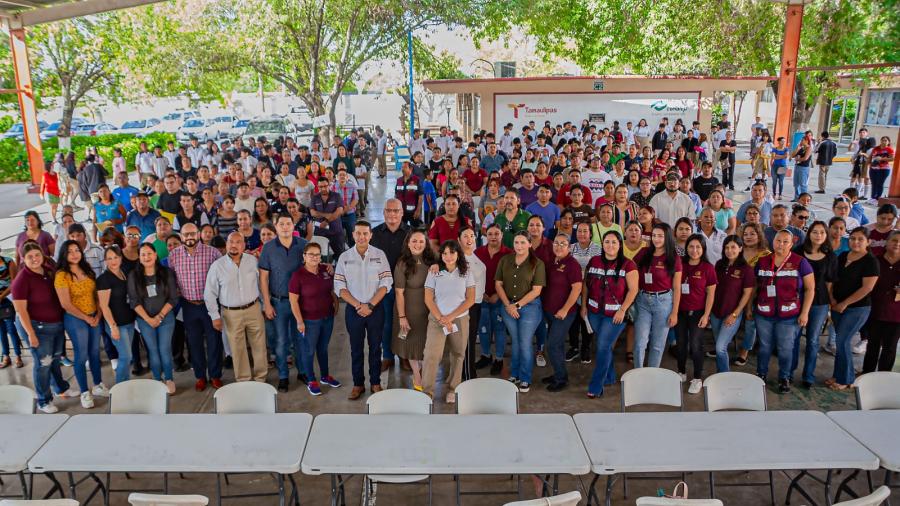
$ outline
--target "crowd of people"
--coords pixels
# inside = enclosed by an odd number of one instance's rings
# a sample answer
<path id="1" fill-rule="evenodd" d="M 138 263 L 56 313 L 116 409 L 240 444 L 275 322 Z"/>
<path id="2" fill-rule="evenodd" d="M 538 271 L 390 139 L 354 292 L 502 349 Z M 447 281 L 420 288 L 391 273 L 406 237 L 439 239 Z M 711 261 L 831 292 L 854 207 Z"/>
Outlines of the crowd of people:
<path id="1" fill-rule="evenodd" d="M 878 206 L 876 221 L 869 224 L 860 200 L 866 193 L 877 200 L 894 154 L 887 137 L 877 147 L 863 130 L 853 152 L 853 185 L 834 198 L 831 219 L 817 219 L 806 187 L 810 168 L 819 166 L 820 194 L 837 150 L 826 132 L 814 140 L 810 132 L 794 150 L 772 138 L 759 120 L 752 125 L 750 199 L 738 206 L 728 196 L 734 191 L 737 143 L 727 116 L 708 128 L 663 120 L 654 131 L 642 120 L 602 129 L 589 123 L 505 125 L 502 134 L 481 131 L 468 141 L 446 127 L 435 133 L 415 131 L 408 142 L 409 154 L 383 207 L 383 224 L 359 219 L 368 202 L 367 188 L 387 176 L 388 135 L 378 127 L 300 146 L 292 138 L 250 139 L 141 148 L 132 163 L 141 183 L 132 185 L 121 151 L 115 152 L 111 176 L 99 154 L 89 151 L 77 168 L 74 157 L 59 156 L 45 174 L 41 190 L 50 205 L 56 233 L 47 232 L 37 212 L 27 212 L 14 258 L 0 258 L 0 336 L 3 347 L 0 367 L 23 367 L 20 337 L 29 343 L 40 411 L 55 413 L 54 396 L 78 398 L 86 409 L 109 391 L 102 378 L 101 348 L 110 360 L 116 383 L 149 372 L 175 395 L 174 372 L 193 370 L 197 391 L 222 387 L 223 369 L 232 368 L 235 381 L 266 381 L 269 368 L 277 369 L 279 391 L 289 391 L 292 367 L 312 396 L 342 385 L 329 368 L 329 345 L 342 301 L 351 357 L 351 400 L 382 389 L 381 373 L 399 364 L 415 389 L 434 396 L 439 367 L 448 348 L 447 403 L 460 381 L 483 374 L 507 376 L 524 394 L 534 386 L 534 367 L 553 369 L 538 379 L 552 393 L 570 387 L 567 364 L 577 359 L 595 368 L 585 389 L 589 398 L 600 397 L 624 367 L 659 367 L 668 348 L 691 394 L 701 392 L 706 357 L 714 358 L 717 373 L 747 366 L 749 353 L 759 341 L 756 374 L 766 379 L 772 355 L 777 356 L 777 391 L 789 393 L 801 360 L 801 334 L 806 336 L 800 381 L 806 389 L 814 384 L 820 336 L 829 335 L 824 348 L 835 354 L 834 372 L 823 383 L 836 391 L 853 388 L 853 352 L 865 352 L 862 372 L 892 369 L 900 330 L 900 234 L 895 206 Z M 788 165 L 793 168 L 793 202 L 782 202 Z M 73 218 L 78 202 L 89 211 L 88 227 Z M 76 385 L 67 384 L 61 373 L 62 366 L 73 366 Z M 620 340 L 625 363 L 615 362 L 613 350 Z M 728 346 L 743 331 L 734 357 Z M 714 347 L 704 349 L 709 329 Z"/>

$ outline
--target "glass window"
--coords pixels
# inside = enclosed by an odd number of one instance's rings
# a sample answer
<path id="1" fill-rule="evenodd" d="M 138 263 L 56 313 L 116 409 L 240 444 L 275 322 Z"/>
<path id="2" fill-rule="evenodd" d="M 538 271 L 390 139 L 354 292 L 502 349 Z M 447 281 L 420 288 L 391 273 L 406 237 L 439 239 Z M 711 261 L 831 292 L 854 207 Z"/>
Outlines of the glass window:
<path id="1" fill-rule="evenodd" d="M 865 124 L 872 125 L 900 126 L 900 90 L 894 89 L 888 90 L 870 90 L 865 119 Z"/>

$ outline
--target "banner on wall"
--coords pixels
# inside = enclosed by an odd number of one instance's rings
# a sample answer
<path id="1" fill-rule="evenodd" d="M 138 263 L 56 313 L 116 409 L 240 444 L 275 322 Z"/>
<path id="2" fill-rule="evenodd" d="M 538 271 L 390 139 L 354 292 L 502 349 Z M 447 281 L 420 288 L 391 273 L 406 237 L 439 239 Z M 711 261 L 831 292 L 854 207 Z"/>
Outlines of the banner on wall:
<path id="1" fill-rule="evenodd" d="M 664 93 L 637 93 L 551 93 L 529 94 L 495 94 L 495 131 L 502 130 L 503 125 L 512 124 L 514 133 L 520 132 L 522 127 L 533 120 L 539 131 L 547 120 L 554 127 L 568 121 L 575 123 L 580 126 L 582 120 L 587 119 L 599 128 L 612 127 L 613 121 L 619 121 L 622 128 L 630 120 L 635 126 L 640 119 L 645 119 L 650 127 L 655 130 L 662 118 L 667 117 L 672 125 L 680 117 L 689 129 L 692 122 L 699 119 L 700 92 Z"/>

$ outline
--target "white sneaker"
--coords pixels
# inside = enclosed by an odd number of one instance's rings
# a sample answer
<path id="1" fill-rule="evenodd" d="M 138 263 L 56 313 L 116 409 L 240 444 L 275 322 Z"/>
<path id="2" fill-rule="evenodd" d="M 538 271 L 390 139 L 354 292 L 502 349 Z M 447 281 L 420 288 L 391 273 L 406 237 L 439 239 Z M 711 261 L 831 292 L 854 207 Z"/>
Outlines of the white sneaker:
<path id="1" fill-rule="evenodd" d="M 852 347 L 853 354 L 858 355 L 862 355 L 866 353 L 867 347 L 867 340 L 863 340 L 858 343 Z"/>
<path id="2" fill-rule="evenodd" d="M 836 355 L 836 346 L 833 344 L 829 343 L 822 347 L 825 352 L 830 354 L 832 355 Z"/>
<path id="3" fill-rule="evenodd" d="M 83 392 L 80 397 L 81 401 L 81 404 L 84 409 L 92 409 L 94 406 L 94 402 L 92 394 L 89 392 Z"/>
<path id="4" fill-rule="evenodd" d="M 79 388 L 75 386 L 72 386 L 66 391 L 60 394 L 59 393 L 59 397 L 64 398 L 76 398 L 80 396 L 81 392 Z"/>
<path id="5" fill-rule="evenodd" d="M 52 402 L 48 402 L 48 403 L 38 407 L 37 409 L 42 412 L 46 414 L 54 414 L 58 412 L 59 410 Z"/>
<path id="6" fill-rule="evenodd" d="M 687 381 L 687 377 L 686 374 L 682 373 L 679 373 L 680 379 L 681 382 L 683 383 Z"/>
<path id="7" fill-rule="evenodd" d="M 85 367 L 87 371 L 89 371 L 91 370 L 90 366 L 90 362 L 88 361 L 85 362 Z"/>
<path id="8" fill-rule="evenodd" d="M 112 368 L 114 372 L 117 368 L 118 363 L 118 359 L 111 359 L 110 362 L 111 368 Z"/>
<path id="9" fill-rule="evenodd" d="M 692 379 L 688 391 L 689 394 L 697 394 L 701 392 L 703 383 L 701 379 Z"/>
<path id="10" fill-rule="evenodd" d="M 109 391 L 107 387 L 102 383 L 95 385 L 91 392 L 94 396 L 107 397 L 109 396 Z"/>
<path id="11" fill-rule="evenodd" d="M 536 356 L 536 365 L 539 367 L 546 367 L 547 363 L 547 362 L 544 356 L 543 352 L 538 352 Z"/>

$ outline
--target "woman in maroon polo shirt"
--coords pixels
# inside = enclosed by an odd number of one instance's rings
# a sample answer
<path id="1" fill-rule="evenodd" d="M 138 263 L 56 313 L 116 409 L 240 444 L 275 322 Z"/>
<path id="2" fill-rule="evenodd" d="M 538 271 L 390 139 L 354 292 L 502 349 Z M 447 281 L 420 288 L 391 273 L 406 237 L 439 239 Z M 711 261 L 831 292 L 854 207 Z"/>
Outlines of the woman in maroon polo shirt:
<path id="1" fill-rule="evenodd" d="M 677 328 L 677 353 L 678 371 L 684 381 L 686 381 L 686 364 L 689 348 L 693 364 L 693 375 L 688 392 L 697 395 L 702 389 L 702 377 L 704 356 L 702 346 L 703 330 L 707 327 L 715 298 L 717 279 L 715 269 L 707 259 L 706 243 L 702 235 L 694 234 L 689 237 L 685 247 L 686 253 L 683 259 L 683 271 L 682 282 L 678 288 L 681 293 Z"/>
<path id="2" fill-rule="evenodd" d="M 891 371 L 894 365 L 898 340 L 900 336 L 900 231 L 894 230 L 887 238 L 883 252 L 878 258 L 880 269 L 879 277 L 872 292 L 872 308 L 869 320 L 869 339 L 863 365 L 863 373 L 875 371 Z"/>
<path id="3" fill-rule="evenodd" d="M 717 366 L 717 372 L 726 372 L 730 371 L 729 364 L 728 347 L 740 327 L 744 312 L 750 300 L 755 283 L 755 275 L 753 269 L 744 258 L 742 240 L 736 235 L 730 235 L 723 241 L 723 257 L 716 263 L 716 275 L 719 285 L 715 292 L 715 297 L 710 322 L 715 341 L 715 354 Z"/>
<path id="4" fill-rule="evenodd" d="M 321 375 L 321 382 L 332 387 L 338 387 L 342 384 L 329 374 L 328 359 L 328 347 L 332 333 L 335 315 L 338 307 L 338 301 L 333 290 L 333 277 L 326 264 L 321 263 L 321 247 L 315 243 L 308 243 L 304 249 L 304 265 L 293 273 L 288 287 L 291 310 L 297 322 L 297 330 L 306 337 L 308 344 L 306 352 L 301 358 L 308 377 L 307 389 L 314 397 L 321 394 L 320 384 L 314 373 L 313 357 L 317 358 Z"/>
<path id="5" fill-rule="evenodd" d="M 547 349 L 549 360 L 554 371 L 553 375 L 545 377 L 542 381 L 547 384 L 547 389 L 551 392 L 557 392 L 567 387 L 568 377 L 565 362 L 565 345 L 569 330 L 573 322 L 577 317 L 577 304 L 582 288 L 582 273 L 580 264 L 570 253 L 569 237 L 565 234 L 559 234 L 553 239 L 552 248 L 554 258 L 547 263 L 546 268 L 547 283 L 546 294 L 542 299 L 544 317 L 548 323 Z"/>
<path id="6" fill-rule="evenodd" d="M 669 331 L 677 324 L 679 303 L 681 295 L 682 265 L 681 259 L 676 253 L 674 240 L 670 226 L 665 223 L 658 223 L 653 226 L 650 247 L 643 250 L 636 260 L 640 273 L 640 291 L 636 303 L 637 312 L 635 326 L 634 367 L 643 367 L 645 353 L 647 356 L 647 364 L 651 367 L 659 367 Z"/>

